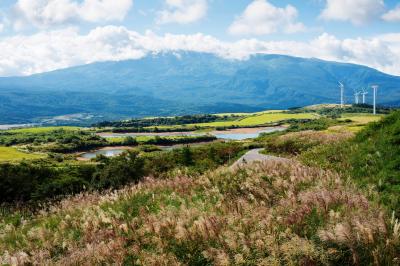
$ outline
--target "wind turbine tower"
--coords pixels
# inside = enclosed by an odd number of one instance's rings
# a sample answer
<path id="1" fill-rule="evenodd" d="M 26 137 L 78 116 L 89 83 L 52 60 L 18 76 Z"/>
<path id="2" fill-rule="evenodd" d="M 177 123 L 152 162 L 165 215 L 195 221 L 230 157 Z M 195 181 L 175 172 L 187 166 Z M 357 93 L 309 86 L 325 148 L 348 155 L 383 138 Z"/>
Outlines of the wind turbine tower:
<path id="1" fill-rule="evenodd" d="M 373 114 L 376 115 L 376 103 L 377 91 L 379 87 L 378 85 L 373 85 L 371 86 L 373 90 Z"/>
<path id="2" fill-rule="evenodd" d="M 365 100 L 366 96 L 368 93 L 363 87 L 362 91 L 361 95 L 362 93 L 362 103 L 365 104 Z"/>
<path id="3" fill-rule="evenodd" d="M 356 90 L 354 94 L 355 98 L 355 104 L 359 104 L 359 98 L 360 92 L 357 91 Z"/>
<path id="4" fill-rule="evenodd" d="M 343 83 L 339 82 L 340 91 L 341 95 L 341 108 L 345 107 L 344 106 L 344 87 Z"/>

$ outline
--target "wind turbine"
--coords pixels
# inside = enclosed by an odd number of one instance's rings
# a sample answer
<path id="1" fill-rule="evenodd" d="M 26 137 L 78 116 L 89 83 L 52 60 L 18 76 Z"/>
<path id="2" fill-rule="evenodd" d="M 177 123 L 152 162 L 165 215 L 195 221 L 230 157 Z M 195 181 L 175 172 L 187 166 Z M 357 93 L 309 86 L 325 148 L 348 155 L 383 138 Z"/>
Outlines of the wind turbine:
<path id="1" fill-rule="evenodd" d="M 365 104 L 365 100 L 366 96 L 368 93 L 365 89 L 366 88 L 362 88 L 362 94 L 361 92 L 362 96 L 362 103 Z"/>
<path id="2" fill-rule="evenodd" d="M 341 108 L 345 107 L 344 106 L 344 87 L 343 83 L 339 82 L 338 82 L 339 84 L 341 96 Z"/>
<path id="3" fill-rule="evenodd" d="M 355 100 L 355 104 L 359 104 L 359 96 L 361 92 L 357 91 L 354 91 Z"/>
<path id="4" fill-rule="evenodd" d="M 371 86 L 373 90 L 373 114 L 376 115 L 376 103 L 377 91 L 379 87 L 378 85 L 373 85 Z"/>

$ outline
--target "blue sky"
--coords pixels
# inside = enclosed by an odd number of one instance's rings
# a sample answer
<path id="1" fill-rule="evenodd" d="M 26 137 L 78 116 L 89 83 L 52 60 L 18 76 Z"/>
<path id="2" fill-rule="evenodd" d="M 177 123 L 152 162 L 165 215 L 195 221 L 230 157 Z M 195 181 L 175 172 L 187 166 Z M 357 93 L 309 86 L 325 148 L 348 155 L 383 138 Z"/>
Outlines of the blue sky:
<path id="1" fill-rule="evenodd" d="M 24 75 L 103 60 L 118 60 L 139 58 L 155 52 L 188 50 L 202 52 L 211 52 L 223 57 L 244 60 L 252 53 L 280 53 L 290 55 L 364 64 L 392 74 L 400 74 L 400 1 L 390 0 L 139 0 L 0 0 L 0 76 L 17 75 Z"/>

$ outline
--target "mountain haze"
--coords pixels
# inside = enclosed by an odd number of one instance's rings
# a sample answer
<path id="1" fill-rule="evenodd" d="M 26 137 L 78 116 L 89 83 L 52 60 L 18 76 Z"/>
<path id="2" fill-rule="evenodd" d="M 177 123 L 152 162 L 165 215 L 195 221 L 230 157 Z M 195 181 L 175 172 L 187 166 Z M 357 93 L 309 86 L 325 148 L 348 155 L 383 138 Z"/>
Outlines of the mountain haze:
<path id="1" fill-rule="evenodd" d="M 338 103 L 338 80 L 346 84 L 346 102 L 353 102 L 353 90 L 373 84 L 380 84 L 379 104 L 400 106 L 400 77 L 392 76 L 364 66 L 279 55 L 255 55 L 244 61 L 223 59 L 212 54 L 183 52 L 178 54 L 170 53 L 151 55 L 138 60 L 130 60 L 114 62 L 101 62 L 24 77 L 10 77 L 0 78 L 0 123 L 16 123 L 29 122 L 48 117 L 81 113 L 98 115 L 100 120 L 163 115 L 177 115 L 199 113 L 232 112 L 254 111 L 268 109 L 277 109 L 321 103 Z M 367 96 L 367 100 L 371 103 L 371 91 Z"/>

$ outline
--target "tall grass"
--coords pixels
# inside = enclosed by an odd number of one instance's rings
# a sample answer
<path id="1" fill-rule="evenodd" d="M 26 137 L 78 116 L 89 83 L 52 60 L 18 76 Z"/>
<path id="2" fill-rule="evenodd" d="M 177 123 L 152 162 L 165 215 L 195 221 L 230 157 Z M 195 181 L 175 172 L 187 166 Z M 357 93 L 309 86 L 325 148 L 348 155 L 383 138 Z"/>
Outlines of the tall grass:
<path id="1" fill-rule="evenodd" d="M 20 222 L 9 222 L 4 215 L 0 224 L 0 264 L 35 264 L 44 265 L 53 264 L 72 265 L 89 264 L 162 265 L 330 265 L 334 264 L 355 265 L 394 265 L 399 263 L 399 223 L 352 184 L 335 173 L 301 165 L 295 161 L 283 162 L 272 161 L 261 164 L 256 164 L 234 171 L 223 168 L 209 172 L 195 179 L 177 171 L 174 178 L 159 180 L 148 178 L 139 184 L 116 191 L 105 193 L 82 194 L 65 200 L 39 213 L 32 218 L 20 218 Z"/>
<path id="2" fill-rule="evenodd" d="M 274 136 L 276 135 L 268 135 L 260 137 L 258 141 L 262 143 L 266 150 L 264 151 L 267 153 L 273 153 L 280 154 L 286 156 L 293 156 L 301 154 L 317 146 L 324 146 L 328 144 L 337 143 L 341 143 L 350 138 L 354 136 L 354 134 L 350 132 L 341 132 L 335 133 L 316 131 L 309 130 L 305 131 L 288 133 L 283 135 Z"/>
<path id="3" fill-rule="evenodd" d="M 399 197 L 400 189 L 400 131 L 400 111 L 396 111 L 381 120 L 381 121 L 369 124 L 366 128 L 359 132 L 353 139 L 325 145 L 319 145 L 312 148 L 303 153 L 299 158 L 306 164 L 312 166 L 321 167 L 325 169 L 332 169 L 355 180 L 362 187 L 368 190 L 373 190 L 379 193 L 378 200 L 390 209 L 396 212 L 396 216 L 400 217 L 400 201 Z"/>

